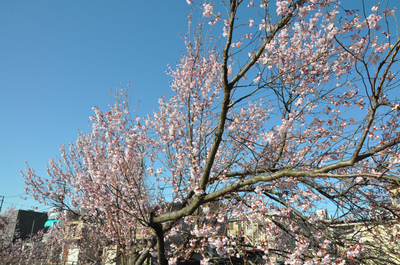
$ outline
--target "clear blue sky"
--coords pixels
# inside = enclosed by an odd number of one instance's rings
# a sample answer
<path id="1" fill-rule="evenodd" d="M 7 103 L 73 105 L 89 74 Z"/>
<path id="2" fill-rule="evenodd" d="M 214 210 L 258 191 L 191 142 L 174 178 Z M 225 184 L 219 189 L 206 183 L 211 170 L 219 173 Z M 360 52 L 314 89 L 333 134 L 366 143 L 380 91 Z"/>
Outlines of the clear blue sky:
<path id="1" fill-rule="evenodd" d="M 170 78 L 165 73 L 168 64 L 174 65 L 184 47 L 183 41 L 176 35 L 180 32 L 185 33 L 187 29 L 186 18 L 190 8 L 185 1 L 178 0 L 168 1 L 151 0 L 143 1 L 121 0 L 117 1 L 93 0 L 71 0 L 65 1 L 43 0 L 1 0 L 0 5 L 0 172 L 0 195 L 5 197 L 3 210 L 12 204 L 17 208 L 28 209 L 33 206 L 39 206 L 39 211 L 48 209 L 29 199 L 25 201 L 17 199 L 23 192 L 23 179 L 20 174 L 20 170 L 25 168 L 25 162 L 36 169 L 37 174 L 45 176 L 47 160 L 58 155 L 59 146 L 76 140 L 79 131 L 88 131 L 88 119 L 93 113 L 91 108 L 95 105 L 106 111 L 110 98 L 110 89 L 114 89 L 118 83 L 124 86 L 131 80 L 134 88 L 134 98 L 142 100 L 140 113 L 144 114 L 157 107 L 158 98 L 164 94 L 168 95 Z"/>

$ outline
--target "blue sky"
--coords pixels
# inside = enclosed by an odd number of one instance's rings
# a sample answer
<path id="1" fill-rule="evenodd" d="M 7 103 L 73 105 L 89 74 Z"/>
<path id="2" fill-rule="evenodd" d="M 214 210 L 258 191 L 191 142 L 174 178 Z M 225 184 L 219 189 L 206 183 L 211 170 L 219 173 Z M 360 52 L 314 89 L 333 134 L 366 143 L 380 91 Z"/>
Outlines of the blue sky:
<path id="1" fill-rule="evenodd" d="M 0 123 L 0 196 L 5 196 L 3 210 L 12 204 L 18 209 L 28 209 L 33 206 L 39 206 L 39 210 L 45 210 L 49 207 L 41 206 L 31 199 L 24 201 L 17 198 L 23 194 L 23 179 L 19 171 L 25 168 L 25 162 L 36 169 L 36 173 L 42 176 L 46 174 L 46 163 L 51 157 L 58 156 L 59 146 L 76 140 L 79 131 L 88 131 L 88 118 L 93 114 L 92 107 L 97 106 L 105 111 L 111 99 L 109 90 L 132 81 L 134 100 L 141 99 L 140 114 L 148 113 L 157 106 L 158 97 L 169 92 L 168 82 L 172 81 L 165 73 L 168 64 L 173 65 L 180 57 L 180 53 L 184 48 L 184 44 L 178 33 L 187 31 L 186 17 L 191 8 L 183 1 L 133 1 L 73 0 L 65 1 L 43 0 L 1 0 L 0 5 Z"/>

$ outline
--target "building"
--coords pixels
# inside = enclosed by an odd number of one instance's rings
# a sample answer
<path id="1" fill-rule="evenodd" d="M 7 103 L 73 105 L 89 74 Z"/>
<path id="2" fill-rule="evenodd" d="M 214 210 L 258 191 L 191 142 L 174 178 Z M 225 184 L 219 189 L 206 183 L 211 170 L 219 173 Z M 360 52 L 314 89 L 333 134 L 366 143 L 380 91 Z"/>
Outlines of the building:
<path id="1" fill-rule="evenodd" d="M 40 212 L 36 212 L 32 210 L 16 210 L 13 212 L 13 216 L 7 227 L 8 239 L 13 242 L 17 239 L 22 239 L 24 240 L 30 238 L 30 239 L 35 235 L 44 230 L 44 225 L 47 220 L 47 213 Z"/>

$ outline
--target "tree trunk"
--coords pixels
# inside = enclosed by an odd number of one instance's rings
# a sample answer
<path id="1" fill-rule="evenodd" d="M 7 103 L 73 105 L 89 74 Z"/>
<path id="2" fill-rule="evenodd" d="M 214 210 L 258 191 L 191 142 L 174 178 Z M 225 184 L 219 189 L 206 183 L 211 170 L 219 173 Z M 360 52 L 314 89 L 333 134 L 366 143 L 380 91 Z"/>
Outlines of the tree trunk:
<path id="1" fill-rule="evenodd" d="M 155 214 L 156 213 L 152 212 L 150 214 L 150 221 L 149 225 L 154 231 L 156 236 L 157 248 L 157 253 L 158 261 L 159 265 L 168 265 L 168 261 L 166 258 L 165 254 L 165 250 L 164 233 L 162 223 L 156 222 L 154 222 Z"/>
<path id="2" fill-rule="evenodd" d="M 153 228 L 156 234 L 157 244 L 157 253 L 159 265 L 168 265 L 168 261 L 165 256 L 165 248 L 164 235 L 162 227 L 162 225 L 157 223 L 153 225 Z"/>

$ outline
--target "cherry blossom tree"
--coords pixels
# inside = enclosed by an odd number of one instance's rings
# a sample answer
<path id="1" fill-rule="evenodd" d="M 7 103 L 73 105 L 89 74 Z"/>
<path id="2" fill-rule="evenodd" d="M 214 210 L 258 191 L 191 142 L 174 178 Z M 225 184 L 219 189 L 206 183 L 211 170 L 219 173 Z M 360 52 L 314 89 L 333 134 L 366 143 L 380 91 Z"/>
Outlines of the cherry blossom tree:
<path id="1" fill-rule="evenodd" d="M 379 261 L 396 264 L 391 257 L 400 256 L 393 247 L 390 256 L 376 257 L 378 244 L 375 252 L 366 250 L 375 246 L 364 241 L 372 224 L 379 224 L 380 229 L 392 228 L 398 217 L 397 210 L 390 204 L 391 190 L 399 186 L 399 100 L 396 91 L 400 43 L 394 9 L 390 3 L 358 1 L 357 9 L 352 9 L 336 0 L 315 0 L 257 1 L 232 0 L 218 2 L 186 1 L 194 8 L 189 21 L 189 33 L 185 36 L 186 49 L 176 67 L 170 67 L 172 97 L 159 99 L 159 109 L 147 117 L 135 117 L 123 90 L 107 113 L 94 108 L 91 131 L 80 135 L 76 143 L 61 147 L 61 158 L 49 160 L 48 178 L 41 178 L 28 166 L 26 171 L 27 192 L 40 202 L 57 205 L 65 210 L 84 209 L 88 213 L 80 218 L 95 226 L 111 241 L 117 243 L 130 262 L 141 265 L 149 255 L 157 255 L 158 264 L 173 264 L 180 258 L 189 258 L 197 252 L 203 256 L 202 263 L 206 264 L 215 252 L 219 256 L 244 258 L 247 249 L 256 249 L 261 252 L 266 263 L 271 264 L 280 259 L 286 264 L 358 264 Z M 258 221 L 265 236 L 262 240 L 238 239 L 222 233 L 229 219 Z M 315 209 L 327 207 L 335 211 L 332 218 L 316 214 Z M 398 232 L 391 232 L 380 241 L 397 242 Z"/>
<path id="2" fill-rule="evenodd" d="M 68 148 L 64 146 L 61 148 L 62 158 L 50 161 L 48 165 L 48 173 L 51 178 L 47 180 L 43 180 L 35 175 L 33 170 L 27 169 L 27 175 L 32 176 L 29 189 L 38 201 L 51 204 L 68 213 L 62 222 L 59 235 L 64 247 L 68 242 L 63 241 L 63 232 L 67 234 L 70 221 L 79 218 L 85 222 L 81 238 L 95 238 L 98 234 L 98 240 L 93 240 L 89 249 L 99 249 L 99 241 L 104 242 L 104 247 L 116 244 L 121 251 L 119 259 L 123 264 L 127 264 L 127 260 L 138 254 L 137 246 L 147 240 L 144 224 L 146 213 L 150 212 L 148 195 L 145 179 L 143 160 L 145 146 L 140 145 L 142 139 L 146 139 L 146 132 L 141 132 L 140 125 L 131 128 L 127 102 L 116 105 L 106 114 L 94 107 L 96 116 L 91 117 L 93 124 L 93 130 L 91 134 L 81 134 L 76 144 L 71 144 Z M 82 247 L 87 247 L 87 240 L 80 241 Z M 142 259 L 147 257 L 150 247 L 143 255 Z M 137 236 L 140 232 L 140 242 L 137 241 Z M 70 243 L 77 244 L 76 240 Z"/>

